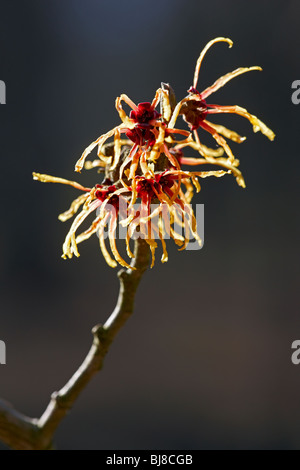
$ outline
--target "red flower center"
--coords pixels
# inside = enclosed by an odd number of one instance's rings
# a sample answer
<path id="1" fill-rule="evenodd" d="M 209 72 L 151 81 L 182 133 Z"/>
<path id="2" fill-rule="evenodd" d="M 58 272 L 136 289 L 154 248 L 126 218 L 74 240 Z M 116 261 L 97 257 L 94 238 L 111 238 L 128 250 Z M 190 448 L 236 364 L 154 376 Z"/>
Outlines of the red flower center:
<path id="1" fill-rule="evenodd" d="M 142 103 L 138 103 L 137 110 L 132 110 L 130 113 L 130 118 L 139 124 L 154 124 L 150 121 L 154 121 L 158 119 L 161 115 L 154 109 L 153 108 L 150 102 L 146 102 Z"/>
<path id="2" fill-rule="evenodd" d="M 104 202 L 110 194 L 116 191 L 116 187 L 114 185 L 110 186 L 105 186 L 97 184 L 95 187 L 97 188 L 95 194 L 96 197 L 102 202 Z M 110 197 L 110 203 L 113 204 L 113 200 L 115 199 L 114 195 L 111 199 Z M 115 197 L 118 199 L 118 196 Z"/>
<path id="3" fill-rule="evenodd" d="M 145 178 L 139 179 L 136 188 L 139 197 L 143 198 L 145 195 L 150 196 L 151 199 L 157 197 L 157 193 L 161 193 L 163 190 L 163 188 L 171 188 L 174 183 L 175 175 L 169 175 L 162 174 L 164 173 L 155 175 L 155 178 L 148 178 L 150 179 Z"/>
<path id="4" fill-rule="evenodd" d="M 136 124 L 134 128 L 126 131 L 126 135 L 131 141 L 140 146 L 143 146 L 147 141 L 150 147 L 151 146 L 155 143 L 155 136 L 153 132 L 154 126 L 152 126 L 148 124 Z"/>
<path id="5" fill-rule="evenodd" d="M 188 91 L 190 94 L 195 95 L 195 99 L 191 98 L 185 103 L 183 105 L 179 114 L 183 114 L 184 119 L 188 123 L 191 128 L 191 130 L 195 130 L 199 127 L 201 122 L 205 119 L 208 113 L 208 107 L 205 100 L 201 100 L 201 94 L 192 86 Z"/>
<path id="6" fill-rule="evenodd" d="M 131 129 L 126 132 L 126 136 L 136 144 L 142 146 L 147 142 L 151 147 L 155 142 L 155 136 L 152 131 L 157 119 L 161 116 L 152 106 L 150 102 L 146 102 L 142 103 L 138 103 L 137 110 L 132 110 L 130 113 L 130 117 L 135 123 L 135 127 Z"/>
<path id="7" fill-rule="evenodd" d="M 155 194 L 153 190 L 153 186 L 155 182 L 155 180 L 153 179 L 142 179 L 138 181 L 136 188 L 137 192 L 139 197 L 143 198 L 145 196 L 149 196 L 152 198 L 153 198 Z"/>

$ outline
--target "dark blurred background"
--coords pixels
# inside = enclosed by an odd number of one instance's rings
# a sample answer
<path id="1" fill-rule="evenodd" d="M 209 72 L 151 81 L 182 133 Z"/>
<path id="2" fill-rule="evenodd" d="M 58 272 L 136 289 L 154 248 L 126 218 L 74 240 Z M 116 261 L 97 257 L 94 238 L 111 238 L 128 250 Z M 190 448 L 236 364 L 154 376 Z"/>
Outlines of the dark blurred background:
<path id="1" fill-rule="evenodd" d="M 203 46 L 216 35 L 230 37 L 235 43 L 230 51 L 225 44 L 216 45 L 207 55 L 201 71 L 199 89 L 203 89 L 220 76 L 240 66 L 261 65 L 264 70 L 236 78 L 214 96 L 213 102 L 240 105 L 262 118 L 277 134 L 273 144 L 260 134 L 253 135 L 251 124 L 239 117 L 222 116 L 216 121 L 232 127 L 248 139 L 243 145 L 232 144 L 233 151 L 240 160 L 247 188 L 238 187 L 233 177 L 204 180 L 196 202 L 205 204 L 205 247 L 200 251 L 180 252 L 169 242 L 169 262 L 146 273 L 138 292 L 135 313 L 112 346 L 101 374 L 90 384 L 56 434 L 59 449 L 300 449 L 300 367 L 291 363 L 291 343 L 300 337 L 299 296 L 299 140 L 300 108 L 291 103 L 291 83 L 300 78 L 299 57 L 300 41 L 300 5 L 298 1 L 189 1 L 177 0 L 129 1 L 63 0 L 0 0 L 0 77 L 7 85 L 7 105 L 1 107 L 1 221 L 0 244 L 1 312 L 0 337 L 7 345 L 7 366 L 0 366 L 0 395 L 29 416 L 41 416 L 52 392 L 62 386 L 78 366 L 90 346 L 92 325 L 105 321 L 115 305 L 118 285 L 116 271 L 107 266 L 99 250 L 96 236 L 80 247 L 81 258 L 68 261 L 61 260 L 61 246 L 69 226 L 56 219 L 78 193 L 70 187 L 32 182 L 32 170 L 95 184 L 96 173 L 74 175 L 73 166 L 84 148 L 97 137 L 120 122 L 114 107 L 115 97 L 124 92 L 136 102 L 151 100 L 161 81 L 170 82 L 181 99 L 192 82 L 195 62 Z"/>

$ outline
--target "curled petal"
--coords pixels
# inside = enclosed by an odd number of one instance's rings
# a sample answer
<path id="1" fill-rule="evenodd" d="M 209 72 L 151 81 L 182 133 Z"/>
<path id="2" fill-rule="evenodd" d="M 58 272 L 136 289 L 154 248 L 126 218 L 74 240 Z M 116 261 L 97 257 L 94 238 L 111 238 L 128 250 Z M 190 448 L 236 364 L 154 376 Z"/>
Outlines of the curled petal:
<path id="1" fill-rule="evenodd" d="M 170 119 L 172 114 L 172 110 L 170 102 L 169 90 L 164 88 L 162 88 L 161 93 L 161 113 L 163 118 L 165 122 L 169 122 Z"/>
<path id="2" fill-rule="evenodd" d="M 150 153 L 150 160 L 155 162 L 159 157 L 161 153 L 161 149 L 164 144 L 165 138 L 165 129 L 163 125 L 161 125 L 159 129 L 158 137 L 157 137 Z"/>
<path id="3" fill-rule="evenodd" d="M 140 212 L 140 231 L 146 240 L 149 239 L 147 238 L 151 239 L 151 228 L 150 229 L 150 234 L 148 228 L 152 226 L 151 225 L 148 219 L 148 218 L 151 212 L 150 210 L 151 206 L 151 198 L 148 194 L 144 194 L 141 199 Z"/>
<path id="4" fill-rule="evenodd" d="M 199 138 L 197 131 L 194 131 L 194 133 L 196 141 L 192 140 L 191 141 L 177 144 L 174 148 L 174 150 L 179 150 L 186 147 L 190 147 L 196 150 L 204 157 L 208 156 L 209 157 L 220 157 L 224 155 L 224 151 L 223 147 L 219 147 L 215 149 L 209 148 L 202 143 Z"/>
<path id="5" fill-rule="evenodd" d="M 223 147 L 219 147 L 215 149 L 210 148 L 201 143 L 202 150 L 203 154 L 203 156 L 218 157 L 220 157 L 224 155 L 224 151 Z"/>
<path id="6" fill-rule="evenodd" d="M 131 163 L 134 158 L 136 153 L 138 153 L 138 155 L 140 155 L 140 151 L 138 145 L 136 144 L 134 144 L 130 151 L 130 152 L 126 158 L 125 159 L 120 168 L 119 177 L 123 187 L 129 189 L 129 186 L 124 182 L 123 178 L 123 174 L 126 167 L 129 163 Z"/>
<path id="7" fill-rule="evenodd" d="M 201 187 L 197 177 L 195 175 L 191 174 L 191 178 L 198 194 L 199 191 L 200 193 Z"/>
<path id="8" fill-rule="evenodd" d="M 161 242 L 163 250 L 163 254 L 161 258 L 161 262 L 164 263 L 168 261 L 168 253 L 166 248 L 166 244 L 162 235 L 160 231 L 159 230 L 159 235 Z"/>
<path id="9" fill-rule="evenodd" d="M 163 220 L 164 224 L 164 229 L 168 237 L 168 238 L 172 238 L 177 246 L 182 246 L 183 241 L 184 243 L 184 238 L 179 234 L 175 232 L 174 227 L 173 229 L 172 224 L 174 224 L 174 216 L 172 212 L 169 207 L 165 204 L 164 203 L 161 207 L 161 216 Z"/>
<path id="10" fill-rule="evenodd" d="M 189 178 L 184 178 L 182 182 L 185 186 L 186 187 L 186 191 L 184 194 L 182 190 L 180 192 L 180 197 L 184 199 L 187 203 L 190 203 L 192 199 L 194 194 L 194 190 L 193 185 L 190 180 Z"/>
<path id="11" fill-rule="evenodd" d="M 251 67 L 241 67 L 221 77 L 211 86 L 206 89 L 200 94 L 201 98 L 201 99 L 205 99 L 213 93 L 215 92 L 222 87 L 231 80 L 236 77 L 247 72 L 257 70 L 262 72 L 262 68 L 258 66 L 253 66 Z"/>
<path id="12" fill-rule="evenodd" d="M 216 132 L 222 135 L 227 138 L 231 139 L 233 141 L 238 143 L 242 143 L 247 138 L 241 136 L 237 133 L 236 132 L 226 128 L 227 127 L 210 122 L 206 120 L 206 121 L 212 128 L 216 130 Z"/>
<path id="13" fill-rule="evenodd" d="M 154 109 L 158 104 L 161 97 L 162 90 L 160 87 L 158 90 L 157 88 L 155 95 L 154 100 L 153 98 L 151 105 L 151 107 L 154 111 Z"/>
<path id="14" fill-rule="evenodd" d="M 41 174 L 33 172 L 32 175 L 33 175 L 33 179 L 42 182 L 53 183 L 57 183 L 69 185 L 77 189 L 85 191 L 90 191 L 91 189 L 92 188 L 87 188 L 74 181 L 67 180 L 62 178 L 52 176 L 44 174 Z"/>
<path id="15" fill-rule="evenodd" d="M 151 238 L 146 238 L 145 240 L 149 246 L 150 248 L 152 260 L 150 267 L 152 269 L 155 263 L 155 251 L 157 247 L 157 243 Z"/>
<path id="16" fill-rule="evenodd" d="M 75 166 L 75 171 L 80 173 L 84 165 L 84 163 L 87 157 L 97 145 L 98 147 L 98 153 L 100 153 L 103 145 L 106 141 L 106 140 L 114 135 L 116 131 L 118 131 L 124 127 L 122 124 L 118 126 L 117 126 L 111 130 L 101 136 L 93 142 L 85 149 L 80 158 L 77 162 Z"/>
<path id="17" fill-rule="evenodd" d="M 170 121 L 168 125 L 168 129 L 173 129 L 174 127 L 181 110 L 181 108 L 188 100 L 189 102 L 189 97 L 185 97 L 187 98 L 182 99 L 176 106 L 174 110 Z"/>
<path id="18" fill-rule="evenodd" d="M 228 43 L 230 48 L 232 47 L 233 43 L 229 38 L 219 37 L 218 37 L 214 39 L 210 41 L 209 41 L 202 51 L 197 61 L 194 75 L 193 88 L 197 88 L 198 79 L 201 66 L 204 57 L 211 46 L 218 42 L 226 42 Z"/>
<path id="19" fill-rule="evenodd" d="M 182 226 L 183 226 L 184 234 L 184 242 L 182 246 L 180 247 L 178 251 L 182 251 L 185 250 L 189 242 L 190 233 L 190 229 L 189 224 L 186 217 L 183 217 Z"/>
<path id="20" fill-rule="evenodd" d="M 188 165 L 193 166 L 207 164 L 218 165 L 225 168 L 234 174 L 237 182 L 240 186 L 244 188 L 246 187 L 242 174 L 236 167 L 238 164 L 238 160 L 235 160 L 232 164 L 228 159 L 220 158 L 217 161 L 213 158 L 207 158 L 203 159 L 201 158 L 197 158 L 181 157 L 179 162 L 183 165 Z M 197 172 L 196 174 L 201 177 L 201 172 Z"/>
<path id="21" fill-rule="evenodd" d="M 110 167 L 110 171 L 111 171 L 115 170 L 119 163 L 121 154 L 121 141 L 120 137 L 121 133 L 120 134 L 120 129 L 116 129 L 114 137 L 114 158 L 112 166 Z"/>
<path id="22" fill-rule="evenodd" d="M 134 125 L 133 121 L 128 117 L 122 107 L 122 101 L 126 102 L 134 111 L 138 111 L 138 108 L 135 104 L 126 94 L 122 94 L 120 97 L 116 98 L 115 105 L 120 117 L 120 118 L 126 126 L 132 127 L 132 125 Z"/>
<path id="23" fill-rule="evenodd" d="M 162 246 L 163 250 L 163 254 L 161 258 L 161 262 L 164 263 L 168 261 L 168 254 L 166 248 L 166 244 L 164 238 L 164 232 L 163 221 L 160 214 L 158 222 L 158 226 L 154 225 L 153 226 L 154 231 L 157 233 L 158 233 Z"/>
<path id="24" fill-rule="evenodd" d="M 231 172 L 231 170 L 226 171 L 224 170 L 218 170 L 214 171 L 209 171 L 197 172 L 195 173 L 196 175 L 201 177 L 202 178 L 211 177 L 209 176 L 214 176 L 218 178 L 223 176 L 226 174 L 230 174 Z"/>
<path id="25" fill-rule="evenodd" d="M 71 218 L 78 210 L 81 205 L 85 203 L 85 202 L 89 196 L 89 194 L 83 194 L 76 198 L 71 204 L 70 208 L 66 211 L 63 213 L 59 215 L 58 219 L 63 222 Z"/>
<path id="26" fill-rule="evenodd" d="M 178 161 L 177 158 L 172 155 L 169 150 L 166 144 L 164 144 L 164 152 L 167 157 L 172 165 L 176 168 L 180 170 L 180 166 Z M 180 187 L 181 183 L 181 177 L 179 174 L 179 180 L 174 193 L 171 198 L 171 204 L 175 200 L 179 192 Z"/>
<path id="27" fill-rule="evenodd" d="M 134 254 L 132 252 L 130 248 L 130 231 L 128 228 L 126 236 L 126 250 L 129 257 L 129 258 L 133 259 L 134 258 Z"/>
<path id="28" fill-rule="evenodd" d="M 220 135 L 218 133 L 214 128 L 210 126 L 206 120 L 205 120 L 200 123 L 200 127 L 209 132 L 219 145 L 224 148 L 225 151 L 229 158 L 229 160 L 232 164 L 234 162 L 235 158 L 231 150 L 231 149 L 224 138 Z"/>
<path id="29" fill-rule="evenodd" d="M 135 152 L 132 157 L 132 161 L 130 166 L 130 170 L 129 174 L 128 179 L 134 179 L 135 177 L 136 172 L 139 164 L 140 158 L 140 152 Z"/>
<path id="30" fill-rule="evenodd" d="M 84 169 L 89 170 L 89 169 L 98 168 L 104 168 L 106 167 L 108 162 L 101 161 L 98 157 L 97 159 L 96 159 L 92 161 L 86 161 L 84 165 Z M 109 157 L 109 162 L 111 161 L 111 157 Z"/>
<path id="31" fill-rule="evenodd" d="M 175 145 L 178 144 L 187 143 L 193 141 L 191 132 L 186 130 L 175 129 L 171 129 L 167 128 L 166 131 L 165 142 L 169 143 L 167 144 L 171 144 Z M 186 139 L 178 140 L 173 139 L 172 135 L 174 134 L 177 134 L 182 135 L 186 137 Z"/>
<path id="32" fill-rule="evenodd" d="M 151 167 L 147 163 L 147 153 L 146 151 L 142 153 L 140 159 L 140 165 L 143 175 L 147 178 L 149 177 L 153 178 L 154 176 L 154 174 Z"/>
<path id="33" fill-rule="evenodd" d="M 62 256 L 65 260 L 67 257 L 71 259 L 74 253 L 78 258 L 79 254 L 76 243 L 75 236 L 76 231 L 78 228 L 89 215 L 91 213 L 98 207 L 101 205 L 101 201 L 97 200 L 90 205 L 90 207 L 81 211 L 74 220 L 64 242 L 63 247 L 63 254 Z"/>
<path id="34" fill-rule="evenodd" d="M 100 216 L 98 216 L 87 230 L 78 235 L 75 240 L 77 245 L 88 239 L 95 233 L 98 231 L 100 226 L 101 220 Z"/>
<path id="35" fill-rule="evenodd" d="M 114 256 L 116 260 L 120 265 L 129 269 L 133 270 L 137 269 L 128 264 L 120 255 L 117 249 L 116 244 L 116 234 L 117 222 L 117 218 L 115 214 L 112 214 L 111 217 L 109 225 L 109 240 L 111 249 Z"/>
<path id="36" fill-rule="evenodd" d="M 274 140 L 275 136 L 274 132 L 270 129 L 260 120 L 256 116 L 249 113 L 246 109 L 236 105 L 232 106 L 210 105 L 214 110 L 210 110 L 210 115 L 213 111 L 213 113 L 230 113 L 237 114 L 249 120 L 253 127 L 253 130 L 255 133 L 259 131 L 267 137 L 272 141 Z"/>
<path id="37" fill-rule="evenodd" d="M 105 242 L 104 233 L 104 229 L 111 214 L 107 213 L 104 218 L 101 222 L 99 226 L 98 233 L 100 248 L 105 260 L 110 267 L 114 268 L 117 266 L 117 262 L 111 258 L 111 257 L 106 247 Z"/>

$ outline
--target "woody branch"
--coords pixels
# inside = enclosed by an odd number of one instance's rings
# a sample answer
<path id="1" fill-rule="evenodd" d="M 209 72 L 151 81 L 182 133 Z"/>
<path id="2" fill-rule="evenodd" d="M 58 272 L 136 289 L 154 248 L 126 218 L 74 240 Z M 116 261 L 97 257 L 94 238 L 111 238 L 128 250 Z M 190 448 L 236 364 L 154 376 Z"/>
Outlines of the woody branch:
<path id="1" fill-rule="evenodd" d="M 51 399 L 43 415 L 38 419 L 30 418 L 15 410 L 10 404 L 0 400 L 0 440 L 14 450 L 46 450 L 52 448 L 54 434 L 60 423 L 73 406 L 76 400 L 94 376 L 101 370 L 105 356 L 111 344 L 119 331 L 133 313 L 135 296 L 137 288 L 144 272 L 149 264 L 149 245 L 143 239 L 137 239 L 135 243 L 135 257 L 132 262 L 131 266 L 137 268 L 133 270 L 121 270 L 118 274 L 120 285 L 119 295 L 116 307 L 104 325 L 96 325 L 93 329 L 93 343 L 87 355 L 82 364 L 63 388 L 52 394 Z"/>

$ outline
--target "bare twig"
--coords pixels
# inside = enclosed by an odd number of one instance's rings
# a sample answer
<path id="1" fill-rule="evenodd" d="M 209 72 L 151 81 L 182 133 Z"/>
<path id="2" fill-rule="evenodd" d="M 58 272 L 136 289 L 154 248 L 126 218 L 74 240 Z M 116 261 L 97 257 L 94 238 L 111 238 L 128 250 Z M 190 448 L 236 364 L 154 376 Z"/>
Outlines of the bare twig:
<path id="1" fill-rule="evenodd" d="M 136 270 L 121 270 L 118 274 L 120 282 L 120 290 L 118 300 L 115 309 L 104 325 L 96 325 L 92 331 L 94 339 L 90 350 L 82 364 L 73 376 L 61 390 L 52 394 L 49 405 L 40 419 L 31 419 L 18 412 L 10 405 L 0 400 L 0 440 L 14 450 L 45 450 L 51 448 L 54 434 L 58 426 L 68 412 L 73 406 L 77 398 L 94 376 L 102 367 L 105 356 L 116 335 L 133 312 L 135 295 L 139 283 L 144 272 L 149 264 L 149 246 L 144 240 L 138 239 L 135 243 L 135 257 L 132 263 Z"/>
<path id="2" fill-rule="evenodd" d="M 15 410 L 9 403 L 0 400 L 0 440 L 13 449 L 32 450 L 36 448 L 34 444 L 38 440 L 39 434 L 39 429 L 37 425 L 37 420 L 29 418 Z"/>

